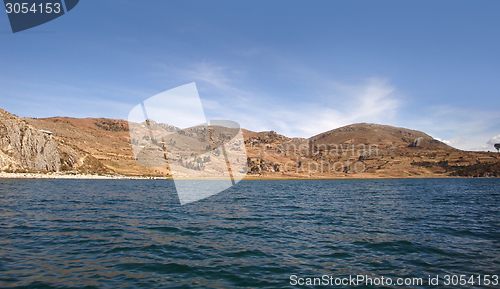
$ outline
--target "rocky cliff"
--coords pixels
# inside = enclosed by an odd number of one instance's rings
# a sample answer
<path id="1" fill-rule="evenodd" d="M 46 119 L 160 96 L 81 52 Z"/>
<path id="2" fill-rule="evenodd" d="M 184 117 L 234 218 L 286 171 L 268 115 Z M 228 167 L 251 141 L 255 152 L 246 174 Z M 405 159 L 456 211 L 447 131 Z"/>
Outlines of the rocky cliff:
<path id="1" fill-rule="evenodd" d="M 0 109 L 0 170 L 21 171 L 59 171 L 60 167 L 60 156 L 57 147 L 57 143 L 53 140 L 51 136 L 38 130 L 20 118 Z"/>

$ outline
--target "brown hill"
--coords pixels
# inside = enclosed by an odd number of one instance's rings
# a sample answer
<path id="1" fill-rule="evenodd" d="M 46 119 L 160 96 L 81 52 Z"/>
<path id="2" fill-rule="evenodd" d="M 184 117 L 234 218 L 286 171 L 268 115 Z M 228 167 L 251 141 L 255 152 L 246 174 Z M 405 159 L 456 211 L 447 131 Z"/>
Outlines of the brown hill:
<path id="1" fill-rule="evenodd" d="M 249 158 L 249 173 L 256 176 L 269 175 L 275 177 L 281 177 L 360 178 L 462 176 L 500 176 L 499 154 L 482 152 L 469 152 L 458 150 L 443 143 L 422 132 L 408 129 L 376 124 L 359 123 L 328 131 L 314 136 L 308 139 L 291 139 L 272 131 L 258 133 L 244 130 L 245 141 Z"/>
<path id="2" fill-rule="evenodd" d="M 329 163 L 342 162 L 362 162 L 363 173 L 358 175 L 379 177 L 452 176 L 500 176 L 499 172 L 494 165 L 498 163 L 498 155 L 493 153 L 467 152 L 456 149 L 445 144 L 420 131 L 384 125 L 365 123 L 359 123 L 332 130 L 313 136 L 308 140 L 310 149 L 309 156 L 314 160 L 322 160 Z"/>
<path id="3" fill-rule="evenodd" d="M 255 132 L 243 129 L 249 165 L 249 178 L 305 178 L 362 178 L 464 176 L 500 176 L 499 154 L 493 153 L 461 151 L 436 140 L 424 133 L 408 129 L 376 124 L 359 123 L 321 133 L 310 138 L 289 138 L 273 131 L 263 132 Z M 60 171 L 91 173 L 105 173 L 129 175 L 169 176 L 171 172 L 164 166 L 152 168 L 143 167 L 138 164 L 132 151 L 128 123 L 123 120 L 99 118 L 91 118 L 79 119 L 62 117 L 40 119 L 28 118 L 21 121 L 34 128 L 54 132 L 50 137 L 56 144 L 60 157 Z"/>
<path id="4" fill-rule="evenodd" d="M 310 138 L 315 144 L 346 144 L 354 142 L 361 144 L 376 144 L 382 149 L 393 147 L 399 148 L 416 147 L 429 150 L 457 150 L 449 146 L 420 131 L 385 125 L 366 123 L 358 123 L 331 130 L 314 136 Z"/>

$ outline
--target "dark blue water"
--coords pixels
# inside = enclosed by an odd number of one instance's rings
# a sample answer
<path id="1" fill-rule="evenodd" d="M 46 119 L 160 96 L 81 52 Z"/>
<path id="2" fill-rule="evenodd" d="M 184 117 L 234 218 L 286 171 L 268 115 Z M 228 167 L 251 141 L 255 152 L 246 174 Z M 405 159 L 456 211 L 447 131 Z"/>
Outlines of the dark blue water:
<path id="1" fill-rule="evenodd" d="M 339 277 L 360 274 L 390 277 L 422 277 L 425 281 L 423 286 L 401 286 L 397 288 L 426 288 L 428 275 L 465 274 L 500 274 L 500 179 L 434 179 L 426 180 L 244 181 L 229 190 L 204 200 L 184 206 L 179 205 L 172 181 L 153 180 L 0 180 L 0 287 L 53 288 L 83 287 L 92 288 L 124 287 L 131 288 L 204 288 L 259 287 L 274 288 L 291 287 L 290 276 L 317 277 L 324 275 Z M 485 288 L 477 285 L 451 286 L 446 288 Z"/>

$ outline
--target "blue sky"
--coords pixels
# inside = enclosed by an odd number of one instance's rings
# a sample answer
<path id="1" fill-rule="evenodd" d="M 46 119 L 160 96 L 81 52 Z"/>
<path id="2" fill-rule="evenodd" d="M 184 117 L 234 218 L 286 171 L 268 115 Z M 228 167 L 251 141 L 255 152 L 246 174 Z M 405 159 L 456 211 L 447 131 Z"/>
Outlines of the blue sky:
<path id="1" fill-rule="evenodd" d="M 500 1 L 250 1 L 82 0 L 71 12 L 53 21 L 26 31 L 12 34 L 6 13 L 0 13 L 0 107 L 20 116 L 48 117 L 53 116 L 126 118 L 130 110 L 140 102 L 163 91 L 192 82 L 196 82 L 208 119 L 230 119 L 251 130 L 274 130 L 289 136 L 307 137 L 328 130 L 356 122 L 371 122 L 405 127 L 423 131 L 458 148 L 473 150 L 493 150 L 492 143 L 500 141 Z"/>

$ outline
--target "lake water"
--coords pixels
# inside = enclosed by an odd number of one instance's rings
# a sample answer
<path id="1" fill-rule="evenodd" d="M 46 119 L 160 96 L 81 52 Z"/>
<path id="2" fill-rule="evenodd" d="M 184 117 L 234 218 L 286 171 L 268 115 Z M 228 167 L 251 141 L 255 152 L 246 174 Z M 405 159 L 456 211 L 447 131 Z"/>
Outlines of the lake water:
<path id="1" fill-rule="evenodd" d="M 0 287 L 53 288 L 107 288 L 116 287 L 139 288 L 203 288 L 260 287 L 271 288 L 294 287 L 290 278 L 317 277 L 347 278 L 351 275 L 365 275 L 389 278 L 423 278 L 424 285 L 390 286 L 386 288 L 439 288 L 428 284 L 428 276 L 439 276 L 440 285 L 444 285 L 444 275 L 500 275 L 500 179 L 345 180 L 283 181 L 243 181 L 227 191 L 196 203 L 180 206 L 172 182 L 163 180 L 13 180 L 0 180 Z M 468 283 L 457 288 L 484 288 L 489 286 Z"/>

